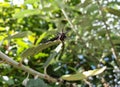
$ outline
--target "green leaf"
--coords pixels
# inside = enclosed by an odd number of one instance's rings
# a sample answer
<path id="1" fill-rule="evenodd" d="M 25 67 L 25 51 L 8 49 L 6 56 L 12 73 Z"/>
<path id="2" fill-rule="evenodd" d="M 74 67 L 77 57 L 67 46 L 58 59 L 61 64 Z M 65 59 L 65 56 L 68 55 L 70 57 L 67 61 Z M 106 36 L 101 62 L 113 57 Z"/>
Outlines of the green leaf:
<path id="1" fill-rule="evenodd" d="M 5 29 L 5 27 L 0 27 L 0 31 L 4 31 Z"/>
<path id="2" fill-rule="evenodd" d="M 12 85 L 14 84 L 14 81 L 12 79 L 8 79 L 10 80 L 6 81 L 7 84 Z"/>
<path id="3" fill-rule="evenodd" d="M 120 42 L 119 38 L 118 40 L 112 40 L 114 44 L 119 44 Z"/>
<path id="4" fill-rule="evenodd" d="M 39 79 L 30 79 L 27 84 L 26 87 L 49 87 L 47 85 L 43 80 Z"/>
<path id="5" fill-rule="evenodd" d="M 55 0 L 55 3 L 53 4 L 57 5 L 62 9 L 63 9 L 68 5 L 65 5 L 65 3 L 63 1 Z"/>
<path id="6" fill-rule="evenodd" d="M 85 0 L 83 4 L 79 5 L 84 8 L 91 4 L 92 2 L 92 0 Z"/>
<path id="7" fill-rule="evenodd" d="M 47 33 L 46 32 L 42 33 L 42 36 L 41 34 L 36 43 L 36 44 L 40 43 L 44 37 L 45 37 Z"/>
<path id="8" fill-rule="evenodd" d="M 1 79 L 5 80 L 3 81 L 9 85 L 13 85 L 14 83 L 13 79 L 9 78 L 3 78 L 6 77 L 8 76 L 2 76 L 4 77 Z"/>
<path id="9" fill-rule="evenodd" d="M 105 7 L 104 9 L 103 7 L 103 10 L 110 13 L 119 17 L 120 17 L 120 10 L 115 9 L 111 8 L 109 8 Z"/>
<path id="10" fill-rule="evenodd" d="M 87 12 L 90 13 L 96 10 L 98 10 L 98 8 L 97 4 L 89 4 L 91 5 L 87 8 Z"/>
<path id="11" fill-rule="evenodd" d="M 50 54 L 40 52 L 38 55 L 35 55 L 35 59 L 38 59 L 39 57 L 39 59 L 43 57 L 48 57 L 49 55 Z"/>
<path id="12" fill-rule="evenodd" d="M 24 4 L 32 4 L 38 2 L 40 2 L 40 0 L 25 0 Z"/>
<path id="13" fill-rule="evenodd" d="M 38 9 L 30 9 L 32 10 L 28 9 L 30 10 L 24 10 L 19 12 L 15 14 L 14 14 L 13 18 L 20 18 L 27 17 L 32 15 L 36 15 L 40 14 L 41 11 Z"/>
<path id="14" fill-rule="evenodd" d="M 35 47 L 33 47 L 26 49 L 21 55 L 22 58 L 29 57 L 27 56 L 31 56 L 35 53 L 34 52 Z"/>
<path id="15" fill-rule="evenodd" d="M 10 3 L 8 2 L 0 2 L 0 7 L 10 7 Z"/>
<path id="16" fill-rule="evenodd" d="M 96 69 L 83 72 L 83 74 L 87 77 L 97 75 L 103 72 L 106 68 L 106 66 L 103 67 L 99 69 Z"/>
<path id="17" fill-rule="evenodd" d="M 63 44 L 59 44 L 54 51 L 50 54 L 49 58 L 46 59 L 48 60 L 44 63 L 43 67 L 47 67 L 50 63 L 53 58 L 60 52 L 62 45 Z"/>
<path id="18" fill-rule="evenodd" d="M 60 41 L 58 40 L 56 41 L 46 43 L 40 44 L 37 46 L 36 46 L 29 48 L 26 50 L 21 54 L 21 57 L 26 58 L 24 57 L 32 56 L 38 53 L 47 48 L 56 44 L 60 43 Z"/>
<path id="19" fill-rule="evenodd" d="M 63 75 L 61 78 L 65 80 L 71 81 L 82 80 L 86 78 L 86 76 L 82 73 L 78 73 L 76 74 L 70 75 L 72 74 L 67 75 Z"/>
<path id="20" fill-rule="evenodd" d="M 79 73 L 71 75 L 72 74 L 67 75 L 63 75 L 61 78 L 65 80 L 71 81 L 82 80 L 86 79 L 87 77 L 97 75 L 103 72 L 106 68 L 107 67 L 103 67 L 103 68 L 92 70 L 86 71 L 82 73 Z"/>
<path id="21" fill-rule="evenodd" d="M 29 31 L 25 31 L 23 32 L 17 33 L 17 34 L 6 37 L 5 39 L 10 39 L 21 38 L 25 37 L 29 34 L 31 33 Z"/>

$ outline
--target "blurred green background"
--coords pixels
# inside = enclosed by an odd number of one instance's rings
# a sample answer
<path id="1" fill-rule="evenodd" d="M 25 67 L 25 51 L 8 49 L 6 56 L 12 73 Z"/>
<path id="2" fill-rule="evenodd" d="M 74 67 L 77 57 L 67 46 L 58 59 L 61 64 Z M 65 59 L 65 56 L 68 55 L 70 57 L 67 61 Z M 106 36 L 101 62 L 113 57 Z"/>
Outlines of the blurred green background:
<path id="1" fill-rule="evenodd" d="M 46 73 L 54 78 L 59 78 L 64 75 L 70 74 L 74 74 L 80 72 L 97 69 L 107 65 L 107 68 L 102 74 L 88 77 L 86 80 L 83 79 L 75 81 L 65 81 L 60 84 L 52 83 L 48 81 L 43 79 L 39 79 L 38 81 L 30 80 L 32 84 L 29 81 L 27 87 L 40 87 L 38 86 L 31 86 L 37 82 L 44 85 L 42 87 L 89 87 L 87 86 L 96 87 L 120 87 L 120 71 L 119 67 L 120 61 L 120 19 L 120 0 L 24 0 L 26 1 L 18 0 L 1 0 L 0 3 L 0 50 L 4 53 L 18 62 L 23 60 L 23 64 L 32 68 L 44 74 L 44 66 L 46 66 Z M 4 60 L 0 59 L 0 87 L 23 87 L 22 82 L 27 77 L 27 73 L 20 69 L 17 69 L 6 63 Z M 56 36 L 57 34 L 62 32 L 66 32 L 67 37 L 64 41 L 64 50 L 60 49 L 57 49 L 58 53 L 55 52 L 56 47 L 60 44 L 54 44 L 54 41 L 52 46 L 47 47 L 45 42 Z M 46 47 L 46 48 L 34 55 L 30 56 L 28 55 L 32 53 L 31 49 L 29 54 L 27 52 L 25 58 L 22 58 L 21 55 L 25 50 L 38 45 L 42 43 L 41 47 Z M 35 76 L 29 75 L 29 79 L 33 79 Z M 47 59 L 52 59 L 51 61 L 47 61 Z"/>

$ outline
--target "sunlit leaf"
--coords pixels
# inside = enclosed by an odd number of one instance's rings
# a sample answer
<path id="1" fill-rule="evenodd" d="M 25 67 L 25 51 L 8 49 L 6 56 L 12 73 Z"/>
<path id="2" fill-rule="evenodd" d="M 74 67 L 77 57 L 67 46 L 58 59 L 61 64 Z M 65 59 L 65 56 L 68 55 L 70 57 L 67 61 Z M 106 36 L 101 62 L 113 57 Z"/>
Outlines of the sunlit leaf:
<path id="1" fill-rule="evenodd" d="M 28 9 L 30 10 L 26 10 L 18 12 L 15 14 L 14 14 L 13 18 L 20 18 L 27 17 L 32 15 L 36 15 L 40 14 L 40 10 L 38 9 L 30 9 L 32 10 Z"/>
<path id="2" fill-rule="evenodd" d="M 0 27 L 0 31 L 6 30 L 5 29 L 5 27 Z"/>
<path id="3" fill-rule="evenodd" d="M 82 73 L 76 73 L 78 74 L 68 75 L 63 75 L 61 78 L 65 80 L 71 81 L 82 80 L 86 78 L 86 76 Z"/>
<path id="4" fill-rule="evenodd" d="M 29 34 L 31 33 L 29 31 L 25 31 L 23 32 L 17 33 L 17 34 L 6 37 L 5 39 L 10 39 L 21 38 L 25 37 Z"/>
<path id="5" fill-rule="evenodd" d="M 106 68 L 107 67 L 103 67 L 103 68 L 92 70 L 86 71 L 82 73 L 73 74 L 67 75 L 63 75 L 61 78 L 65 80 L 71 81 L 82 80 L 86 79 L 87 77 L 97 75 L 103 72 Z"/>
<path id="6" fill-rule="evenodd" d="M 83 72 L 83 74 L 87 77 L 97 75 L 103 72 L 106 68 L 106 66 L 99 69 L 96 69 Z"/>
<path id="7" fill-rule="evenodd" d="M 49 55 L 50 54 L 40 52 L 38 55 L 35 55 L 35 59 L 41 58 L 44 57 L 48 57 Z"/>
<path id="8" fill-rule="evenodd" d="M 0 23 L 3 23 L 5 21 L 2 19 L 0 19 Z"/>
<path id="9" fill-rule="evenodd" d="M 36 43 L 36 44 L 40 43 L 45 36 L 46 36 L 46 32 L 44 32 L 43 34 L 42 32 L 42 36 L 41 34 Z"/>
<path id="10" fill-rule="evenodd" d="M 0 2 L 0 7 L 10 7 L 10 3 L 8 2 Z"/>
<path id="11" fill-rule="evenodd" d="M 40 0 L 25 0 L 25 2 L 23 3 L 28 4 L 32 4 L 38 2 L 40 2 Z"/>

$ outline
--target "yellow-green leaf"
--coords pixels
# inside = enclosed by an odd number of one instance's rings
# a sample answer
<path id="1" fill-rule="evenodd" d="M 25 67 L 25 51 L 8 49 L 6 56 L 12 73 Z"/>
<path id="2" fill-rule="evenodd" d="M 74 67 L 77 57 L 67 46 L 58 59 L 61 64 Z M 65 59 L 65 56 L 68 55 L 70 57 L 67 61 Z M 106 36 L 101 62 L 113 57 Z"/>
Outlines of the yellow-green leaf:
<path id="1" fill-rule="evenodd" d="M 103 72 L 106 68 L 106 66 L 99 69 L 96 69 L 83 72 L 83 74 L 87 77 L 97 75 Z"/>
<path id="2" fill-rule="evenodd" d="M 46 35 L 48 33 L 45 32 L 41 35 L 40 36 L 37 41 L 36 44 L 37 44 L 42 41 L 42 40 Z"/>
<path id="3" fill-rule="evenodd" d="M 0 27 L 0 31 L 6 30 L 5 29 L 5 27 Z"/>
<path id="4" fill-rule="evenodd" d="M 0 2 L 0 7 L 10 7 L 10 3 L 6 2 Z"/>
<path id="5" fill-rule="evenodd" d="M 98 69 L 86 71 L 82 73 L 72 74 L 67 75 L 63 75 L 61 78 L 65 80 L 71 81 L 82 80 L 88 78 L 86 77 L 97 75 L 103 72 L 106 68 L 106 65 L 105 67 Z"/>
<path id="6" fill-rule="evenodd" d="M 29 34 L 31 33 L 28 31 L 24 31 L 26 32 L 21 32 L 14 35 L 9 36 L 4 39 L 13 39 L 18 38 L 22 38 L 28 35 Z"/>
<path id="7" fill-rule="evenodd" d="M 18 12 L 16 14 L 15 13 L 13 17 L 15 18 L 19 18 L 28 17 L 28 16 L 40 14 L 40 10 L 38 9 L 28 9 L 30 10 L 26 10 Z"/>
<path id="8" fill-rule="evenodd" d="M 82 80 L 86 78 L 86 76 L 82 73 L 79 73 L 75 74 L 71 75 L 73 74 L 65 75 L 64 74 L 61 78 L 65 80 L 71 81 Z"/>
<path id="9" fill-rule="evenodd" d="M 25 2 L 23 3 L 28 4 L 32 4 L 38 2 L 40 2 L 40 0 L 25 0 Z"/>

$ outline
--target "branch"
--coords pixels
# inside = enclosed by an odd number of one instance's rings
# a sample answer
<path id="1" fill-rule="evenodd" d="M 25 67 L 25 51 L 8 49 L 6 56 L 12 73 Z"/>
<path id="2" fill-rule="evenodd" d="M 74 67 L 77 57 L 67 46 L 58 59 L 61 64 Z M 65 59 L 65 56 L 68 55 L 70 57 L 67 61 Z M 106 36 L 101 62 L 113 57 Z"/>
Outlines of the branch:
<path id="1" fill-rule="evenodd" d="M 84 81 L 89 87 L 93 87 L 93 86 L 89 81 L 85 80 Z"/>
<path id="2" fill-rule="evenodd" d="M 73 26 L 75 25 L 73 25 L 71 20 L 68 16 L 64 9 L 62 7 L 61 10 L 63 14 L 67 20 L 74 32 L 77 33 L 76 31 L 76 27 Z"/>
<path id="3" fill-rule="evenodd" d="M 56 82 L 57 80 L 56 79 L 44 74 L 40 73 L 37 71 L 35 71 L 35 70 L 24 65 L 23 64 L 19 65 L 19 63 L 14 60 L 6 55 L 0 51 L 0 58 L 4 60 L 6 60 L 4 61 L 11 65 L 15 67 L 16 68 L 24 70 L 24 71 L 29 73 L 35 76 L 37 76 L 41 78 L 43 78 L 47 80 L 52 82 Z"/>
<path id="4" fill-rule="evenodd" d="M 112 41 L 110 33 L 108 24 L 106 22 L 105 16 L 103 11 L 102 8 L 103 8 L 99 2 L 98 0 L 97 1 L 97 3 L 100 9 L 100 15 L 101 13 L 103 23 L 104 23 L 107 36 L 108 39 L 111 45 L 111 49 L 113 56 L 114 54 L 115 60 L 118 66 L 120 64 L 119 61 L 117 61 L 118 58 L 117 53 L 115 49 L 115 47 Z"/>
<path id="5" fill-rule="evenodd" d="M 76 26 L 74 25 L 73 24 L 71 20 L 68 16 L 66 12 L 62 7 L 61 10 L 66 19 L 70 25 L 71 29 L 75 32 L 78 37 L 79 35 L 78 42 L 79 41 L 81 41 L 85 49 L 86 48 L 87 48 L 85 44 L 86 44 L 82 38 L 81 39 L 82 35 L 81 37 L 79 33 L 77 33 L 79 32 L 75 30 L 78 30 Z"/>
<path id="6" fill-rule="evenodd" d="M 101 81 L 104 87 L 110 87 L 109 83 L 102 77 L 101 76 Z"/>

